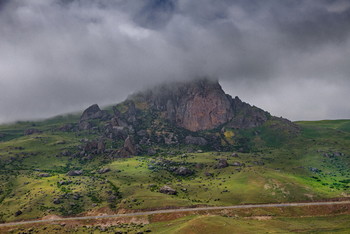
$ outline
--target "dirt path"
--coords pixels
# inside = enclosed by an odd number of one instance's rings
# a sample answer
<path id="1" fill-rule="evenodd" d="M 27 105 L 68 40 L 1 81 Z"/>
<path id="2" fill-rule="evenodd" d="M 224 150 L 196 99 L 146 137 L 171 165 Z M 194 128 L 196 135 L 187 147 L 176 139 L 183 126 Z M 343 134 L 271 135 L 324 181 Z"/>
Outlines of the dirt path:
<path id="1" fill-rule="evenodd" d="M 241 205 L 227 206 L 211 207 L 189 208 L 184 208 L 163 210 L 149 211 L 133 213 L 120 214 L 110 215 L 92 216 L 74 217 L 60 218 L 56 218 L 44 220 L 35 220 L 16 222 L 6 223 L 0 224 L 0 227 L 13 226 L 21 225 L 26 224 L 31 224 L 44 223 L 68 221 L 81 220 L 104 219 L 108 218 L 127 217 L 139 216 L 157 214 L 161 214 L 182 212 L 203 211 L 231 209 L 257 208 L 274 207 L 290 207 L 313 206 L 324 206 L 344 204 L 350 204 L 350 201 L 331 201 L 327 202 L 318 202 L 296 203 L 288 203 L 266 204 L 261 204 Z"/>

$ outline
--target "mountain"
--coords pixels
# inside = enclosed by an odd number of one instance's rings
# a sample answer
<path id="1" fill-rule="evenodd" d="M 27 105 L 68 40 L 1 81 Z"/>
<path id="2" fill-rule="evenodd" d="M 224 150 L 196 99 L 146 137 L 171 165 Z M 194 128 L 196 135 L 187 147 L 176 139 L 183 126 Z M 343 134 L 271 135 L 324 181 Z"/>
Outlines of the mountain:
<path id="1" fill-rule="evenodd" d="M 119 104 L 101 109 L 97 104 L 93 104 L 81 113 L 55 117 L 41 121 L 24 121 L 0 126 L 0 222 L 6 222 L 39 218 L 49 215 L 69 216 L 91 214 L 126 212 L 195 206 L 223 206 L 252 203 L 267 203 L 320 200 L 350 196 L 350 120 L 295 122 L 276 117 L 261 109 L 225 94 L 217 80 L 199 79 L 185 82 L 173 82 L 159 85 L 154 88 L 135 93 Z M 56 226 L 48 226 L 46 230 L 35 227 L 38 232 L 56 232 Z M 107 229 L 116 232 L 120 229 L 131 232 L 131 227 L 111 227 Z M 307 209 L 294 212 L 306 216 L 310 214 Z M 135 232 L 146 230 L 135 226 Z M 277 210 L 267 210 L 269 216 Z"/>
<path id="2" fill-rule="evenodd" d="M 155 111 L 162 113 L 163 116 L 173 124 L 194 132 L 213 129 L 225 124 L 229 125 L 236 128 L 248 128 L 260 126 L 270 118 L 270 114 L 258 108 L 255 108 L 243 102 L 237 97 L 233 100 L 231 96 L 225 94 L 218 82 L 206 79 L 200 79 L 188 82 L 176 82 L 159 86 L 153 89 L 133 95 L 129 100 L 132 101 L 146 103 L 148 107 Z"/>
<path id="3" fill-rule="evenodd" d="M 242 132 L 269 125 L 269 129 L 275 131 L 269 134 L 279 138 L 287 138 L 297 135 L 299 131 L 298 126 L 285 119 L 275 117 L 261 109 L 243 102 L 237 97 L 233 98 L 223 91 L 218 81 L 206 79 L 199 79 L 191 81 L 166 83 L 132 95 L 125 101 L 113 107 L 113 114 L 103 111 L 95 104 L 86 109 L 80 118 L 79 125 L 79 130 L 92 130 L 97 131 L 104 137 L 116 140 L 125 140 L 129 137 L 130 141 L 136 150 L 131 150 L 138 153 L 147 153 L 152 146 L 167 145 L 192 145 L 204 147 L 208 149 L 217 149 L 240 148 L 247 151 L 247 142 L 240 144 Z M 130 155 L 122 147 L 115 155 L 120 154 L 124 156 Z M 281 132 L 285 132 L 284 136 L 280 136 Z M 255 135 L 259 135 L 257 130 Z M 244 141 L 250 140 L 246 138 Z"/>

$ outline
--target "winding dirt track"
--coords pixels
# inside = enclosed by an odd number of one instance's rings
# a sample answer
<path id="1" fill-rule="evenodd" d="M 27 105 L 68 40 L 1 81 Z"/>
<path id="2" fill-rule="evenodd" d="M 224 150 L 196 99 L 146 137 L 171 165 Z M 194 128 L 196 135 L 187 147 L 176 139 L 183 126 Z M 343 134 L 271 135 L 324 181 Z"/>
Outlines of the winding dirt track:
<path id="1" fill-rule="evenodd" d="M 259 204 L 241 205 L 227 206 L 211 207 L 189 208 L 170 209 L 164 210 L 149 211 L 132 213 L 120 214 L 111 215 L 91 216 L 75 217 L 59 218 L 44 220 L 35 220 L 16 222 L 6 223 L 0 224 L 0 227 L 14 226 L 28 224 L 46 223 L 68 221 L 84 220 L 103 219 L 109 218 L 128 217 L 139 216 L 156 214 L 175 213 L 181 212 L 204 211 L 216 210 L 233 209 L 255 208 L 278 207 L 290 207 L 313 206 L 326 206 L 344 204 L 350 204 L 350 200 L 348 201 L 340 201 L 318 202 L 296 203 L 287 203 L 265 204 Z"/>

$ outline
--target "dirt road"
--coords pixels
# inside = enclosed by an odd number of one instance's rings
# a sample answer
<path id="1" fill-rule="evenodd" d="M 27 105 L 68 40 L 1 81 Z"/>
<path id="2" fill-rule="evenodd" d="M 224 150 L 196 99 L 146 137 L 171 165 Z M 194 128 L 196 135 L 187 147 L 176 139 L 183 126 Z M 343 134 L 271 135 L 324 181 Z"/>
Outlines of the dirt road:
<path id="1" fill-rule="evenodd" d="M 147 211 L 143 212 L 120 214 L 110 215 L 94 216 L 72 217 L 62 218 L 58 218 L 46 220 L 33 220 L 17 222 L 6 223 L 0 224 L 0 227 L 13 226 L 21 225 L 26 224 L 30 224 L 45 223 L 56 222 L 80 220 L 84 220 L 101 219 L 123 217 L 128 217 L 148 215 L 157 214 L 173 213 L 182 212 L 205 211 L 215 210 L 234 209 L 254 208 L 277 207 L 285 207 L 318 206 L 325 206 L 343 204 L 350 204 L 350 201 L 330 201 L 328 202 L 319 202 L 297 203 L 287 203 L 265 204 L 258 204 L 242 205 L 211 207 L 189 208 L 170 209 L 164 210 Z"/>

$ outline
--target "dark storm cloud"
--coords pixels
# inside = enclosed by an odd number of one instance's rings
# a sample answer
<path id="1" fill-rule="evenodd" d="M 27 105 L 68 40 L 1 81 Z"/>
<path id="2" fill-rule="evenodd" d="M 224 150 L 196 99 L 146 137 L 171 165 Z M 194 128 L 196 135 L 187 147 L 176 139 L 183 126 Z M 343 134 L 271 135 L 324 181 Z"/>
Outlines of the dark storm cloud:
<path id="1" fill-rule="evenodd" d="M 140 25 L 140 26 L 154 29 L 158 29 L 163 27 L 167 25 L 170 20 L 175 12 L 175 1 L 169 0 L 148 0 L 150 1 L 145 1 L 145 5 L 136 13 L 134 17 L 134 21 Z"/>
<path id="2" fill-rule="evenodd" d="M 42 117 L 81 109 L 93 103 L 108 104 L 120 101 L 131 92 L 166 80 L 189 79 L 200 76 L 218 77 L 225 85 L 225 90 L 232 95 L 238 95 L 243 99 L 268 110 L 272 113 L 294 119 L 331 118 L 349 118 L 350 80 L 350 42 L 349 38 L 350 18 L 350 3 L 346 0 L 236 0 L 200 0 L 149 0 L 22 0 L 0 1 L 0 109 L 0 122 Z"/>

